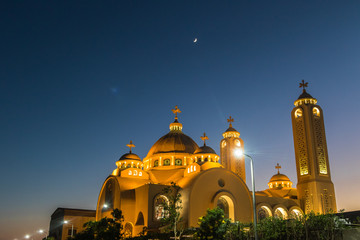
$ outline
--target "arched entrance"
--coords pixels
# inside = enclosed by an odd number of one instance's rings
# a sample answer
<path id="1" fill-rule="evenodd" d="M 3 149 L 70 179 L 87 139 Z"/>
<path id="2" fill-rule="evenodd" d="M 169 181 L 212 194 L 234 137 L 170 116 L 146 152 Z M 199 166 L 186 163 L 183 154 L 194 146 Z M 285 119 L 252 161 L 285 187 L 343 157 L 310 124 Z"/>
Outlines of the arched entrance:
<path id="1" fill-rule="evenodd" d="M 223 195 L 218 198 L 216 206 L 223 210 L 224 212 L 225 218 L 228 218 L 233 220 L 233 221 L 235 220 L 234 211 L 234 204 L 232 200 L 229 196 Z"/>

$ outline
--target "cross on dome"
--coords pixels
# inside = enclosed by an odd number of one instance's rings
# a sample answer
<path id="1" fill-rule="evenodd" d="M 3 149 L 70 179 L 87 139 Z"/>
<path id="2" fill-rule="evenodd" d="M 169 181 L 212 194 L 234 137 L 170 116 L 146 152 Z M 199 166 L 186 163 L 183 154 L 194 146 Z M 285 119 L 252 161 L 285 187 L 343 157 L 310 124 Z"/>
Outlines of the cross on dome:
<path id="1" fill-rule="evenodd" d="M 281 164 L 280 166 L 278 162 L 277 165 L 274 167 L 278 170 L 278 174 L 280 174 L 279 170 L 281 169 Z"/>
<path id="2" fill-rule="evenodd" d="M 232 127 L 232 122 L 234 122 L 234 119 L 230 116 L 228 120 L 227 118 L 227 122 L 229 122 L 229 127 Z"/>
<path id="3" fill-rule="evenodd" d="M 199 137 L 202 138 L 200 139 L 204 141 L 204 146 L 206 146 L 206 140 L 210 139 L 207 137 L 205 131 L 203 135 L 204 136 Z"/>
<path id="4" fill-rule="evenodd" d="M 132 148 L 135 147 L 135 146 L 131 140 L 130 139 L 130 143 L 126 145 L 126 146 L 130 148 L 130 153 L 132 153 Z"/>
<path id="5" fill-rule="evenodd" d="M 175 115 L 175 121 L 179 120 L 178 119 L 177 113 L 178 115 L 178 113 L 182 113 L 181 112 L 177 105 L 176 104 L 175 109 L 172 109 L 172 111 Z"/>
<path id="6" fill-rule="evenodd" d="M 303 88 L 303 91 L 307 91 L 304 89 L 308 87 L 308 82 L 306 82 L 305 83 L 304 78 L 300 84 L 299 82 L 299 88 Z"/>

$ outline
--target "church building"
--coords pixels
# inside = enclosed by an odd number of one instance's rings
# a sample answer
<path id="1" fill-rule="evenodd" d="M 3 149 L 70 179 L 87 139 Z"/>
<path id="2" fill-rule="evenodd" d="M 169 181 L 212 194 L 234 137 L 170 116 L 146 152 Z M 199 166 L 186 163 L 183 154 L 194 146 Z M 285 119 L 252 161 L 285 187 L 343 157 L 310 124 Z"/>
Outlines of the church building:
<path id="1" fill-rule="evenodd" d="M 160 138 L 150 149 L 146 157 L 142 159 L 132 151 L 135 145 L 131 142 L 127 145 L 130 149 L 129 153 L 123 154 L 116 163 L 116 167 L 105 181 L 100 191 L 96 211 L 96 220 L 109 216 L 112 210 L 116 208 L 121 209 L 124 216 L 125 232 L 127 236 L 136 236 L 145 226 L 152 231 L 160 228 L 160 221 L 165 215 L 164 206 L 169 200 L 162 190 L 174 182 L 179 186 L 181 195 L 183 224 L 187 227 L 197 227 L 198 218 L 204 215 L 207 209 L 219 207 L 223 209 L 226 216 L 234 221 L 248 222 L 253 221 L 253 211 L 252 194 L 246 182 L 245 159 L 243 155 L 234 154 L 238 151 L 244 151 L 244 140 L 240 137 L 240 133 L 232 126 L 234 119 L 228 118 L 229 125 L 223 134 L 223 138 L 220 142 L 220 156 L 205 142 L 208 138 L 205 133 L 201 138 L 204 144 L 200 147 L 192 138 L 183 133 L 183 126 L 180 122 L 178 116 L 180 110 L 177 106 L 172 110 L 175 116 L 174 122 L 170 123 L 169 132 Z M 322 109 L 317 105 L 317 100 L 305 91 L 307 84 L 303 81 L 299 86 L 304 88 L 302 93 L 295 102 L 295 106 L 291 113 L 294 141 L 297 176 L 297 188 L 293 188 L 293 182 L 285 175 L 280 173 L 281 166 L 277 164 L 277 173 L 270 178 L 267 189 L 256 192 L 256 208 L 258 220 L 268 216 L 291 218 L 313 211 L 319 213 L 325 213 L 331 211 L 336 211 L 336 202 L 334 188 L 331 178 Z"/>

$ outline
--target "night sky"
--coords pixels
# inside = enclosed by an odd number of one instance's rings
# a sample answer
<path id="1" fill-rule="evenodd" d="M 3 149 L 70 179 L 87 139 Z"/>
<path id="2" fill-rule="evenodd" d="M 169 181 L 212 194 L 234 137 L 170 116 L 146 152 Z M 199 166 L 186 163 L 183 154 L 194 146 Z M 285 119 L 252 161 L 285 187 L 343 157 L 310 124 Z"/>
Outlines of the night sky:
<path id="1" fill-rule="evenodd" d="M 332 178 L 335 186 L 338 209 L 358 210 L 360 197 L 359 125 L 360 49 L 360 2 L 356 1 L 58 1 L 25 1 L 3 1 L 0 6 L 0 161 L 0 240 L 22 239 L 25 234 L 34 234 L 39 228 L 48 229 L 51 215 L 57 207 L 95 209 L 100 188 L 107 176 L 112 172 L 119 157 L 128 151 L 126 145 L 131 139 L 137 147 L 132 150 L 143 159 L 157 139 L 168 132 L 168 127 L 175 117 L 170 110 L 177 104 L 182 112 L 178 117 L 183 126 L 183 132 L 202 145 L 200 137 L 205 131 L 209 138 L 208 143 L 220 155 L 219 143 L 228 125 L 226 119 L 231 115 L 235 120 L 233 125 L 244 141 L 246 152 L 255 158 L 256 190 L 265 190 L 270 177 L 277 172 L 274 167 L 278 162 L 282 167 L 281 171 L 297 184 L 291 121 L 293 103 L 301 93 L 299 82 L 303 79 L 309 83 L 308 91 L 323 109 Z M 40 239 L 41 235 L 33 235 L 34 240 Z"/>

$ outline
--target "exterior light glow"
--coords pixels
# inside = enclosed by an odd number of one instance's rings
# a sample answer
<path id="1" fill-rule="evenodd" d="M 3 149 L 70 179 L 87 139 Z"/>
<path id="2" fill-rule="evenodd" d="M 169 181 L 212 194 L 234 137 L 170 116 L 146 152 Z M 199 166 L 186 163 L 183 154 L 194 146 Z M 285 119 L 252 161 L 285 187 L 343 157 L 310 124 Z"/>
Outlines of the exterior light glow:
<path id="1" fill-rule="evenodd" d="M 237 157 L 242 157 L 244 154 L 242 150 L 243 149 L 235 149 L 234 151 L 234 155 Z"/>
<path id="2" fill-rule="evenodd" d="M 69 222 L 70 221 L 66 220 L 62 223 L 66 224 L 69 223 Z"/>
<path id="3" fill-rule="evenodd" d="M 25 235 L 25 238 L 28 239 L 30 238 L 30 235 Z"/>
<path id="4" fill-rule="evenodd" d="M 109 205 L 105 204 L 104 203 L 103 208 L 108 208 L 108 206 Z"/>

